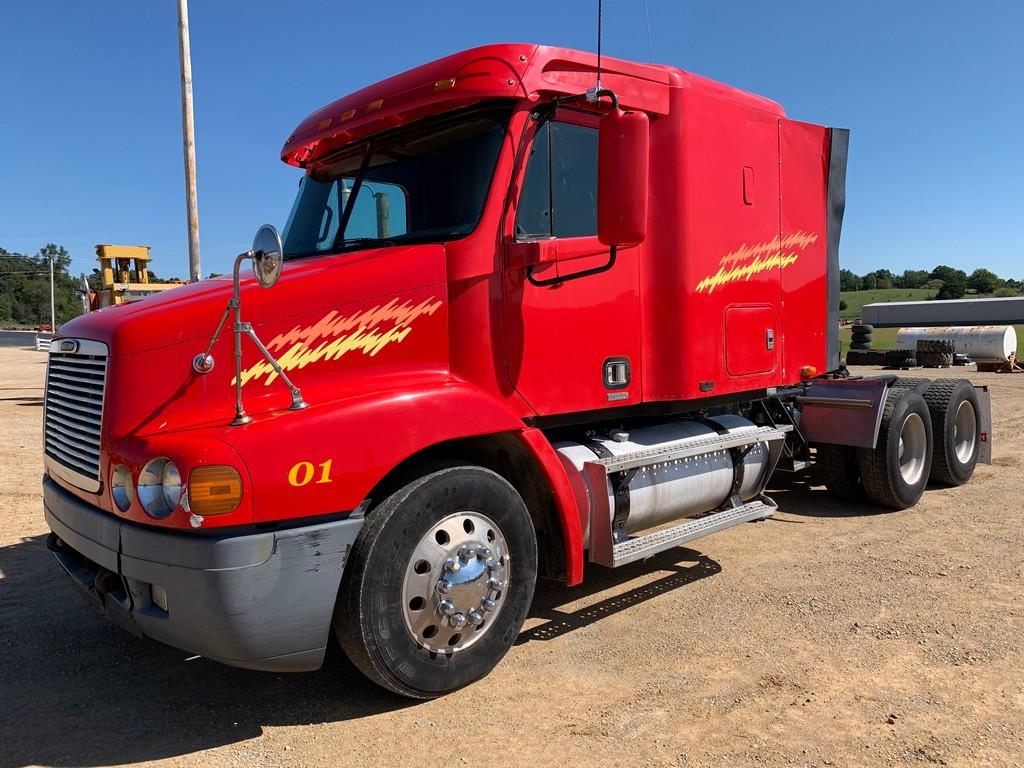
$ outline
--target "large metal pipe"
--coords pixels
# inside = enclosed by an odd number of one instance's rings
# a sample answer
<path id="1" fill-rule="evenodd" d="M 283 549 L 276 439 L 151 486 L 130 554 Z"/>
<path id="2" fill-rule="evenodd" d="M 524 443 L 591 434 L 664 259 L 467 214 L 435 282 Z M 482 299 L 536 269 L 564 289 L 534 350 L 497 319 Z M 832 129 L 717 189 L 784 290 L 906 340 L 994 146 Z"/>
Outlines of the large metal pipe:
<path id="1" fill-rule="evenodd" d="M 630 533 L 713 510 L 730 499 L 734 477 L 734 463 L 729 450 L 718 450 L 687 459 L 641 468 L 629 483 L 629 514 L 625 531 Z M 590 499 L 595 490 L 590 488 L 583 467 L 584 463 L 595 461 L 599 453 L 617 456 L 716 435 L 716 430 L 704 422 L 679 421 L 628 431 L 624 439 L 596 438 L 589 445 L 577 442 L 559 442 L 555 447 L 571 481 L 578 501 L 585 548 L 589 547 L 591 511 Z M 744 469 L 739 494 L 746 502 L 756 495 L 768 468 L 768 447 L 763 443 L 753 446 L 744 459 Z M 718 415 L 711 419 L 730 434 L 739 434 L 758 428 L 751 421 L 735 415 Z M 608 509 L 615 510 L 614 496 L 609 482 L 596 491 L 609 497 Z"/>
<path id="2" fill-rule="evenodd" d="M 916 349 L 917 340 L 937 339 L 953 341 L 955 352 L 966 355 L 976 361 L 993 361 L 1004 362 L 1017 347 L 1017 338 L 1015 328 L 1009 325 L 989 325 L 983 326 L 910 327 L 898 329 L 896 340 L 896 349 Z"/>

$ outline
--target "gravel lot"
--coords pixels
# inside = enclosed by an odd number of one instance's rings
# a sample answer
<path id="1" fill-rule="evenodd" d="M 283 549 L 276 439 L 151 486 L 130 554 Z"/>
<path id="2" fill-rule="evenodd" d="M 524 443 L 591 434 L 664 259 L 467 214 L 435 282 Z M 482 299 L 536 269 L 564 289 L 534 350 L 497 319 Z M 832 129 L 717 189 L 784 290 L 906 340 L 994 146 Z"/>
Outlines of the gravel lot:
<path id="1" fill-rule="evenodd" d="M 171 766 L 656 765 L 675 766 L 1024 765 L 1024 514 L 1024 421 L 1024 375 L 968 374 L 975 382 L 991 384 L 995 415 L 995 464 L 978 468 L 973 482 L 959 489 L 930 489 L 918 507 L 900 514 L 843 505 L 808 483 L 781 485 L 773 492 L 782 510 L 767 522 L 741 526 L 616 572 L 591 567 L 581 588 L 542 583 L 528 626 L 506 660 L 485 680 L 445 699 L 416 704 L 388 695 L 363 680 L 337 652 L 320 673 L 286 676 L 231 669 L 126 635 L 100 618 L 75 594 L 46 550 L 40 495 L 43 354 L 21 349 L 0 348 L 0 702 L 0 766 L 98 766 L 154 762 Z"/>

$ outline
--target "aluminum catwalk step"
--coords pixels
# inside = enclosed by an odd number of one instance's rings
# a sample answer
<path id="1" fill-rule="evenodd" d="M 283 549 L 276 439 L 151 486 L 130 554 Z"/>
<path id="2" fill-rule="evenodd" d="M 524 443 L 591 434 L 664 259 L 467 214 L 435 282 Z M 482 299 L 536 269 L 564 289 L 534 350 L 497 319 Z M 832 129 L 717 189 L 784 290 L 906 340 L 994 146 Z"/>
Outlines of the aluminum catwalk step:
<path id="1" fill-rule="evenodd" d="M 614 493 L 591 493 L 590 560 L 608 567 L 617 567 L 741 523 L 769 517 L 776 507 L 761 494 L 780 457 L 787 433 L 793 429 L 792 425 L 760 427 L 728 433 L 688 439 L 651 448 L 585 462 L 583 468 L 589 489 L 615 488 Z M 731 498 L 723 499 L 722 509 L 700 518 L 689 520 L 673 527 L 631 537 L 625 536 L 628 505 L 623 516 L 617 498 L 638 470 L 702 456 L 719 451 L 731 451 L 734 468 L 734 485 Z M 743 449 L 762 443 L 767 449 L 767 467 L 752 500 L 742 503 L 738 493 L 743 473 Z M 611 495 L 616 497 L 614 520 Z"/>
<path id="2" fill-rule="evenodd" d="M 728 435 L 714 435 L 704 438 L 688 439 L 674 444 L 587 462 L 601 465 L 607 474 L 693 457 L 712 452 L 764 442 L 783 439 L 793 426 L 786 425 L 777 427 L 769 427 L 765 426 Z"/>
<path id="3" fill-rule="evenodd" d="M 617 567 L 652 556 L 666 550 L 739 524 L 766 518 L 774 513 L 775 507 L 757 499 L 734 508 L 718 512 L 652 533 L 631 538 L 612 546 L 612 558 L 611 567 Z"/>

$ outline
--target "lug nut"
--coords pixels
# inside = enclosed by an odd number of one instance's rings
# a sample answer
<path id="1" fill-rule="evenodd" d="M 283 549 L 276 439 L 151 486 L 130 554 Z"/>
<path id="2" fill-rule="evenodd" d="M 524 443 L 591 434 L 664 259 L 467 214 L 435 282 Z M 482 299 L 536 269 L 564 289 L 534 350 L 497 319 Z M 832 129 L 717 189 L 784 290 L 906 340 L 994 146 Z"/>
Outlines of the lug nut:
<path id="1" fill-rule="evenodd" d="M 462 562 L 468 562 L 474 555 L 474 548 L 468 545 L 464 545 L 459 549 L 458 556 Z"/>
<path id="2" fill-rule="evenodd" d="M 443 615 L 448 616 L 452 616 L 455 612 L 455 608 L 453 603 L 449 600 L 443 600 L 438 604 L 438 609 Z"/>
<path id="3" fill-rule="evenodd" d="M 486 597 L 481 599 L 481 606 L 484 611 L 493 611 L 496 606 L 496 602 L 492 599 Z"/>
<path id="4" fill-rule="evenodd" d="M 451 592 L 452 587 L 451 583 L 443 579 L 437 582 L 436 589 L 440 594 L 447 594 Z"/>
<path id="5" fill-rule="evenodd" d="M 499 567 L 500 563 L 498 559 L 493 557 L 491 557 L 486 559 L 486 566 L 490 569 L 494 569 Z"/>
<path id="6" fill-rule="evenodd" d="M 446 571 L 454 573 L 459 571 L 461 567 L 459 561 L 453 558 L 448 558 L 444 564 L 444 568 Z"/>
<path id="7" fill-rule="evenodd" d="M 475 609 L 471 609 L 467 616 L 468 622 L 473 625 L 477 625 L 483 620 L 483 616 L 480 612 Z"/>
<path id="8" fill-rule="evenodd" d="M 504 587 L 504 583 L 501 579 L 495 578 L 490 578 L 487 583 L 488 588 L 495 591 L 502 589 Z"/>
<path id="9" fill-rule="evenodd" d="M 490 558 L 491 554 L 491 550 L 487 547 L 483 546 L 477 547 L 476 553 L 479 558 L 484 559 Z"/>
<path id="10" fill-rule="evenodd" d="M 461 613 L 456 613 L 451 616 L 449 620 L 452 627 L 457 629 L 461 628 L 465 625 L 467 621 L 465 615 Z"/>

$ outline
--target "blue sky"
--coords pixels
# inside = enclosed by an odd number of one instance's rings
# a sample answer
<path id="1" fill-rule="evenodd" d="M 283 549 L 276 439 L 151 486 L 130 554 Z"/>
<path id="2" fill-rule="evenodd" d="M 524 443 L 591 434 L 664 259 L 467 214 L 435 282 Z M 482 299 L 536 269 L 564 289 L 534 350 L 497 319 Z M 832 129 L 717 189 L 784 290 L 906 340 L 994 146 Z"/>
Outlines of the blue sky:
<path id="1" fill-rule="evenodd" d="M 987 266 L 1004 276 L 1024 277 L 1024 44 L 1024 2 L 736 2 L 648 0 L 655 59 L 772 97 L 795 119 L 852 128 L 842 265 L 855 270 Z M 0 247 L 31 253 L 50 240 L 70 249 L 75 272 L 92 269 L 95 243 L 149 244 L 158 274 L 187 276 L 175 1 L 171 0 L 22 0 L 5 4 L 0 35 L 2 112 L 0 116 Z M 298 173 L 277 160 L 282 141 L 305 114 L 347 92 L 449 52 L 489 42 L 540 42 L 594 50 L 595 2 L 588 0 L 492 2 L 313 2 L 309 0 L 192 0 L 191 16 L 196 112 L 200 219 L 203 272 L 224 272 L 261 222 L 283 225 L 296 189 Z M 643 0 L 605 0 L 605 53 L 642 61 L 651 57 Z"/>

